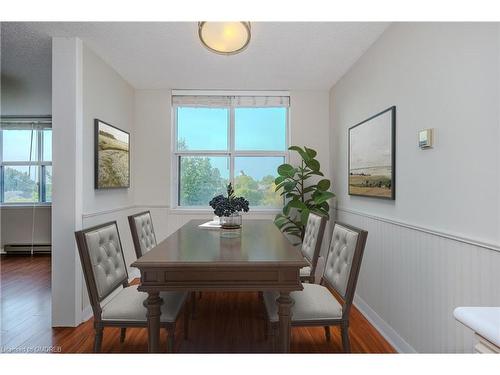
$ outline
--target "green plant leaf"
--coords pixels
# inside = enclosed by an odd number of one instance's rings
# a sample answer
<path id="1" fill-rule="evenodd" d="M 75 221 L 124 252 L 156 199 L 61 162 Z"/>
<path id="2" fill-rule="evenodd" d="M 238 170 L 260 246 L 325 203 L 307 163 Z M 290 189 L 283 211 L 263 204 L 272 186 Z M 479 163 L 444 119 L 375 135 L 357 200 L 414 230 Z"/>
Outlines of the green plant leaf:
<path id="1" fill-rule="evenodd" d="M 309 157 L 312 158 L 316 157 L 317 153 L 314 149 L 308 148 L 304 146 L 304 148 Z"/>
<path id="2" fill-rule="evenodd" d="M 310 172 L 309 171 L 308 175 L 313 175 L 324 176 L 324 174 L 323 173 L 319 171 L 314 171 L 314 170 Z"/>
<path id="3" fill-rule="evenodd" d="M 323 179 L 318 182 L 317 186 L 319 190 L 326 191 L 330 188 L 331 182 L 330 184 L 330 180 L 326 179 Z"/>
<path id="4" fill-rule="evenodd" d="M 326 210 L 324 211 L 328 212 L 330 208 L 329 204 L 326 201 L 324 202 L 320 205 L 321 209 Z"/>
<path id="5" fill-rule="evenodd" d="M 277 214 L 274 220 L 275 225 L 279 228 L 281 229 L 287 222 L 289 222 L 288 218 L 285 216 L 281 214 Z"/>
<path id="6" fill-rule="evenodd" d="M 303 202 L 298 199 L 293 199 L 287 204 L 291 207 L 293 207 L 299 209 L 307 209 L 307 207 Z"/>
<path id="7" fill-rule="evenodd" d="M 321 192 L 321 193 L 315 196 L 314 198 L 314 202 L 318 205 L 334 197 L 336 195 L 330 192 Z"/>
<path id="8" fill-rule="evenodd" d="M 284 181 L 282 182 L 277 185 L 276 184 L 275 191 L 281 190 L 280 189 L 282 188 L 286 181 Z"/>
<path id="9" fill-rule="evenodd" d="M 296 187 L 297 183 L 296 181 L 286 181 L 283 186 L 283 187 L 286 192 L 290 192 Z"/>
<path id="10" fill-rule="evenodd" d="M 276 176 L 275 182 L 274 180 L 275 185 L 279 185 L 280 184 L 286 180 L 286 177 L 284 176 L 278 176 L 277 178 Z"/>
<path id="11" fill-rule="evenodd" d="M 277 168 L 277 170 L 280 176 L 289 177 L 293 177 L 293 176 L 295 173 L 295 168 L 291 165 L 286 163 L 281 165 Z"/>
<path id="12" fill-rule="evenodd" d="M 286 204 L 285 204 L 282 211 L 284 215 L 288 216 L 290 212 L 290 202 Z"/>
<path id="13" fill-rule="evenodd" d="M 319 171 L 320 167 L 320 162 L 315 159 L 305 160 L 306 165 L 314 171 Z"/>
<path id="14" fill-rule="evenodd" d="M 309 160 L 311 159 L 309 155 L 308 155 L 306 151 L 305 151 L 301 148 L 297 146 L 291 146 L 290 145 L 289 150 L 292 150 L 298 152 L 304 161 Z"/>
<path id="15" fill-rule="evenodd" d="M 305 225 L 307 224 L 308 216 L 309 216 L 310 210 L 306 208 L 307 209 L 303 209 L 301 213 L 301 222 L 304 226 Z"/>
<path id="16" fill-rule="evenodd" d="M 314 185 L 310 186 L 309 186 L 305 188 L 304 188 L 303 192 L 304 194 L 314 191 L 316 188 L 316 186 Z"/>

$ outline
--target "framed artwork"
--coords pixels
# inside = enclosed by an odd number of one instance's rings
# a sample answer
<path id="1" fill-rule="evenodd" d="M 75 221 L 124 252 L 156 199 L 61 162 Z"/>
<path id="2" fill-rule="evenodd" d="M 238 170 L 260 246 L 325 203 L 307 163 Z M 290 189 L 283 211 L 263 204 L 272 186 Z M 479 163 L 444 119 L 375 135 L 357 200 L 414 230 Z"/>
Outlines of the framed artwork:
<path id="1" fill-rule="evenodd" d="M 395 137 L 396 115 L 396 107 L 393 106 L 349 128 L 348 142 L 349 146 L 348 169 L 349 173 L 348 180 L 348 194 L 353 195 L 395 200 Z"/>
<path id="2" fill-rule="evenodd" d="M 98 119 L 94 119 L 95 131 L 95 147 L 95 189 L 102 189 L 125 188 L 130 187 L 130 137 L 129 133 Z"/>

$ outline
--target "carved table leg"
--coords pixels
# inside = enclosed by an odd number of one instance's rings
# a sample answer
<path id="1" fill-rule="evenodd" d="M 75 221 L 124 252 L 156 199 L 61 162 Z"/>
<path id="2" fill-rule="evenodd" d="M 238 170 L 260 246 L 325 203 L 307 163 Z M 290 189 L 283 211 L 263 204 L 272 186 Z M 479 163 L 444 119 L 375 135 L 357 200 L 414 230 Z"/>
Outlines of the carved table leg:
<path id="1" fill-rule="evenodd" d="M 159 292 L 148 292 L 147 307 L 148 334 L 148 348 L 150 353 L 155 353 L 159 352 L 160 321 L 162 299 L 159 296 Z"/>
<path id="2" fill-rule="evenodd" d="M 289 292 L 280 292 L 280 295 L 277 300 L 278 306 L 279 323 L 278 346 L 278 352 L 285 353 L 290 353 L 290 339 L 291 319 L 292 315 L 291 308 L 293 301 L 291 297 Z"/>

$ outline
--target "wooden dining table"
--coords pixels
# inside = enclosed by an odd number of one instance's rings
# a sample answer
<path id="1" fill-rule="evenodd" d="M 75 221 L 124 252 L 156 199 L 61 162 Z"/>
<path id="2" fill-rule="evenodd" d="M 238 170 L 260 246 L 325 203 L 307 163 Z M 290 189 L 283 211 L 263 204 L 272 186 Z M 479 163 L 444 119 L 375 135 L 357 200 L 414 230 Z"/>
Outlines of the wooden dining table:
<path id="1" fill-rule="evenodd" d="M 308 265 L 298 248 L 292 245 L 289 241 L 270 220 L 244 220 L 241 230 L 241 234 L 234 238 L 226 238 L 219 229 L 206 229 L 198 227 L 205 220 L 191 220 L 130 265 L 139 269 L 141 274 L 139 290 L 147 293 L 148 346 L 149 352 L 158 352 L 159 348 L 161 301 L 159 293 L 165 291 L 274 291 L 279 293 L 277 299 L 279 319 L 278 352 L 290 352 L 290 329 L 292 300 L 289 292 L 303 289 L 299 275 L 300 268 Z"/>

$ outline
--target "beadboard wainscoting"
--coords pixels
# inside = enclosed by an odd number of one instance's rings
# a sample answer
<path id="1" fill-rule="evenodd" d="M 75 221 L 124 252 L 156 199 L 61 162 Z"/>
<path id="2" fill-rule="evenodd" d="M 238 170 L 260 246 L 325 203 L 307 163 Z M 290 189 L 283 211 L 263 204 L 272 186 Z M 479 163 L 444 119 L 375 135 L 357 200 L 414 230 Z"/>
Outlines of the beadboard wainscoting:
<path id="1" fill-rule="evenodd" d="M 473 333 L 455 320 L 452 311 L 458 306 L 500 306 L 500 253 L 497 245 L 478 244 L 474 241 L 443 234 L 355 211 L 338 207 L 336 211 L 337 220 L 365 229 L 369 232 L 365 253 L 359 279 L 355 303 L 360 310 L 399 352 L 441 353 L 472 352 L 474 343 Z"/>

